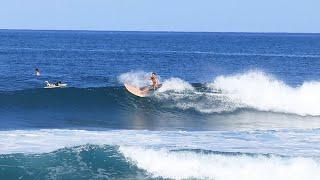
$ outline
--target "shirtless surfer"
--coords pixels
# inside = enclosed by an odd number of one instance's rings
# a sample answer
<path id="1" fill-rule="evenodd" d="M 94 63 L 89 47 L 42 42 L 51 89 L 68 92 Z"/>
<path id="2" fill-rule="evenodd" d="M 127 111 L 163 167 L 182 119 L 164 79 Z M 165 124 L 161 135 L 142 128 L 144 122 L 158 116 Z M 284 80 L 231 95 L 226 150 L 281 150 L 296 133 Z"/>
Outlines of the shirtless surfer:
<path id="1" fill-rule="evenodd" d="M 132 85 L 125 83 L 124 84 L 125 88 L 131 93 L 139 97 L 146 97 L 152 95 L 152 93 L 161 87 L 161 83 L 160 85 L 158 77 L 156 73 L 152 73 L 150 78 L 147 79 L 152 81 L 152 85 L 140 88 L 140 87 Z M 145 80 L 147 80 L 146 78 Z"/>
<path id="2" fill-rule="evenodd" d="M 152 85 L 147 87 L 142 88 L 141 90 L 145 92 L 151 91 L 155 91 L 157 89 L 161 87 L 161 84 L 160 84 L 156 73 L 154 72 L 153 72 L 150 78 L 151 82 L 152 80 Z"/>
<path id="3" fill-rule="evenodd" d="M 161 85 L 160 84 L 156 73 L 154 72 L 153 72 L 150 78 L 151 82 L 152 80 L 152 84 L 151 88 L 152 90 L 156 90 L 156 89 L 160 88 Z"/>

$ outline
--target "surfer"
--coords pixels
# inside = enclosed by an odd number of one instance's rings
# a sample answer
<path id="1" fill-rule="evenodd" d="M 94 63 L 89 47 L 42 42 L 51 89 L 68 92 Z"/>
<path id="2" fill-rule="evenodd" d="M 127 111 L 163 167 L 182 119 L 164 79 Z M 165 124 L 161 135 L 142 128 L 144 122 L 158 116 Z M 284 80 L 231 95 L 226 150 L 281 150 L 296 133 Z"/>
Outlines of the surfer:
<path id="1" fill-rule="evenodd" d="M 59 86 L 63 83 L 60 81 L 50 84 L 47 80 L 46 82 L 45 80 L 47 87 L 54 86 Z"/>
<path id="2" fill-rule="evenodd" d="M 155 91 L 162 86 L 161 85 L 159 82 L 157 74 L 154 72 L 153 71 L 149 80 L 153 81 L 152 82 L 152 85 L 141 88 L 131 85 L 126 83 L 124 84 L 126 89 L 131 93 L 139 97 L 145 97 L 149 96 Z"/>
<path id="3" fill-rule="evenodd" d="M 65 83 L 63 83 L 60 81 L 54 83 L 50 83 L 47 81 L 45 81 L 46 85 L 47 86 L 43 88 L 56 88 L 67 87 L 67 84 Z"/>
<path id="4" fill-rule="evenodd" d="M 35 72 L 36 76 L 40 76 L 40 71 L 37 67 L 35 70 Z"/>
<path id="5" fill-rule="evenodd" d="M 150 78 L 151 82 L 152 80 L 152 85 L 150 86 L 144 87 L 140 89 L 142 92 L 147 93 L 151 91 L 154 91 L 161 87 L 161 84 L 160 84 L 156 73 L 154 72 L 153 72 Z"/>
<path id="6" fill-rule="evenodd" d="M 62 84 L 61 81 L 59 81 L 53 84 L 56 86 L 60 86 Z"/>
<path id="7" fill-rule="evenodd" d="M 150 78 L 150 79 L 152 82 L 151 90 L 155 90 L 159 88 L 160 86 L 160 84 L 156 73 L 154 72 L 153 72 Z"/>

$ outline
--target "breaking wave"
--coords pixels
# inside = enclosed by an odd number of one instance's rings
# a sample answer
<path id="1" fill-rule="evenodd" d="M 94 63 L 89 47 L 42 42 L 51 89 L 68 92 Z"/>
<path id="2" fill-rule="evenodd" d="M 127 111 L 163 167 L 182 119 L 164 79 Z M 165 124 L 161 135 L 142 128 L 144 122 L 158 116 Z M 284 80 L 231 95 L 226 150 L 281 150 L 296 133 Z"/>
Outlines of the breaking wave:
<path id="1" fill-rule="evenodd" d="M 292 125 L 294 120 L 301 125 L 310 122 L 307 127 L 319 127 L 320 103 L 320 82 L 305 82 L 301 86 L 293 87 L 267 74 L 257 71 L 252 71 L 241 74 L 216 77 L 212 83 L 206 84 L 191 84 L 179 78 L 169 78 L 162 81 L 163 86 L 151 96 L 146 98 L 139 98 L 127 92 L 123 86 L 99 88 L 76 88 L 54 89 L 31 89 L 18 91 L 0 92 L 0 113 L 6 118 L 1 120 L 5 123 L 0 129 L 8 129 L 27 126 L 44 128 L 77 127 L 121 128 L 125 124 L 129 124 L 130 128 L 139 129 L 144 128 L 151 129 L 158 126 L 160 122 L 167 127 L 178 127 L 182 124 L 192 127 L 199 124 L 197 119 L 201 119 L 207 122 L 233 121 L 251 124 L 258 121 L 278 124 L 284 121 L 292 121 L 288 126 Z M 127 79 L 133 82 L 142 82 L 141 78 L 149 74 L 141 72 L 137 74 L 123 75 L 118 79 Z M 170 120 L 171 125 L 165 121 Z"/>
<path id="2" fill-rule="evenodd" d="M 192 109 L 204 113 L 219 113 L 230 112 L 241 109 L 254 109 L 260 111 L 269 111 L 273 112 L 295 114 L 305 116 L 320 116 L 320 81 L 315 81 L 305 82 L 301 85 L 296 87 L 291 86 L 273 76 L 260 71 L 250 71 L 245 73 L 233 75 L 216 77 L 212 83 L 204 84 L 196 86 L 195 87 L 189 83 L 179 78 L 170 78 L 163 81 L 163 85 L 154 96 L 161 100 L 170 100 L 174 107 L 186 110 L 187 109 Z M 131 79 L 135 82 L 141 75 L 141 71 L 140 74 L 130 74 Z M 126 76 L 129 74 L 124 74 L 119 77 Z M 146 76 L 148 73 L 144 73 Z"/>
<path id="3" fill-rule="evenodd" d="M 320 115 L 320 82 L 316 81 L 312 82 L 305 82 L 301 85 L 297 87 L 290 86 L 270 75 L 257 71 L 251 71 L 246 73 L 229 76 L 219 76 L 208 86 L 211 87 L 221 89 L 229 99 L 236 103 L 242 104 L 246 106 L 257 110 L 289 113 L 301 115 L 309 115 L 316 116 Z"/>
<path id="4" fill-rule="evenodd" d="M 317 179 L 320 175 L 319 153 L 314 149 L 319 149 L 319 145 L 315 143 L 319 137 L 319 130 L 281 131 L 253 131 L 249 132 L 211 131 L 196 131 L 192 132 L 178 131 L 145 131 L 121 130 L 99 131 L 43 129 L 44 130 L 26 130 L 0 131 L 0 179 L 86 179 L 90 178 L 97 179 L 122 179 L 126 178 L 137 179 L 190 179 L 188 178 L 225 180 L 242 179 L 273 179 L 277 180 L 288 179 Z"/>

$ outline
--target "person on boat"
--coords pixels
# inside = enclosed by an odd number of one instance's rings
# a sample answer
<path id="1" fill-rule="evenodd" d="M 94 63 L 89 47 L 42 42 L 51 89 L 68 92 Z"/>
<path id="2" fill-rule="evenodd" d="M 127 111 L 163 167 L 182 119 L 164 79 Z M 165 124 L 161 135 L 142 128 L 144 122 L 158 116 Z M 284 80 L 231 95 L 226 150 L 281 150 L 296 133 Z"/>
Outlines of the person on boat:
<path id="1" fill-rule="evenodd" d="M 37 67 L 35 70 L 35 72 L 36 76 L 40 76 L 41 74 L 40 75 L 40 71 Z"/>

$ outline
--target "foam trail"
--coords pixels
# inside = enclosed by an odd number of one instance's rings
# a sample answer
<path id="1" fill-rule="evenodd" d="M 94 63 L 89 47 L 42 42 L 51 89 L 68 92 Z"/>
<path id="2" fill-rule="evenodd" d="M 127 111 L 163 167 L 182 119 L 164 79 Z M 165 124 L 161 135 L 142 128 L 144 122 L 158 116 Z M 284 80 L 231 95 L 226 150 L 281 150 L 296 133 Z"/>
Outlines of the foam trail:
<path id="1" fill-rule="evenodd" d="M 189 83 L 181 79 L 177 78 L 171 78 L 164 81 L 162 87 L 156 92 L 155 97 L 160 100 L 167 101 L 171 101 L 170 104 L 177 108 L 185 110 L 192 109 L 202 113 L 214 113 L 229 112 L 234 110 L 238 108 L 237 104 L 230 103 L 225 97 L 221 96 L 214 91 L 202 92 L 198 89 L 194 87 Z"/>
<path id="2" fill-rule="evenodd" d="M 220 109 L 216 108 L 212 104 L 213 100 L 211 99 L 208 101 L 208 99 L 203 99 L 199 100 L 203 95 L 202 93 L 198 93 L 197 91 L 192 85 L 185 81 L 179 78 L 171 78 L 166 80 L 162 83 L 162 87 L 156 92 L 155 97 L 163 101 L 172 101 L 169 103 L 173 105 L 173 106 L 183 110 L 190 109 L 194 109 L 201 112 L 213 112 L 220 111 Z M 210 107 L 207 106 L 208 102 L 209 102 L 210 103 Z"/>
<path id="3" fill-rule="evenodd" d="M 226 94 L 226 96 L 236 103 L 241 103 L 248 107 L 264 111 L 268 111 L 290 113 L 301 115 L 311 115 L 316 116 L 320 115 L 320 82 L 305 82 L 300 86 L 296 87 L 292 87 L 277 79 L 269 75 L 259 71 L 251 71 L 246 73 L 229 76 L 220 76 L 215 79 L 213 83 L 208 86 L 220 89 Z"/>
<path id="4" fill-rule="evenodd" d="M 282 158 L 273 156 L 269 157 L 263 156 L 250 156 L 246 155 L 230 156 L 215 154 L 208 154 L 179 151 L 181 152 L 170 151 L 163 149 L 158 150 L 127 147 L 120 147 L 120 150 L 128 160 L 135 163 L 140 168 L 145 170 L 150 173 L 155 177 L 160 177 L 174 179 L 186 179 L 190 178 L 203 179 L 228 180 L 242 179 L 249 180 L 271 180 L 269 179 L 278 180 L 289 179 L 294 180 L 309 179 L 307 180 L 317 179 L 320 175 L 320 164 L 314 160 L 305 158 Z"/>
<path id="5" fill-rule="evenodd" d="M 189 91 L 193 91 L 194 89 L 192 85 L 187 82 L 182 80 L 183 79 L 175 78 L 171 78 L 167 80 L 166 80 L 162 83 L 162 87 L 158 90 L 158 92 L 162 92 L 171 91 L 178 92 Z"/>

